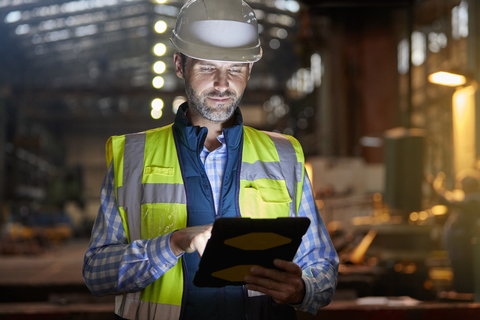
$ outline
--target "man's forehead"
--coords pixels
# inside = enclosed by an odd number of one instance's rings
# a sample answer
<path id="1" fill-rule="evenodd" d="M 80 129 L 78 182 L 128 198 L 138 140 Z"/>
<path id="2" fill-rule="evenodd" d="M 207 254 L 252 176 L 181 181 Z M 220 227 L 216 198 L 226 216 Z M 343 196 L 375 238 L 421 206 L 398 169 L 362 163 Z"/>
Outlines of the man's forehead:
<path id="1" fill-rule="evenodd" d="M 248 66 L 248 63 L 222 61 L 202 60 L 194 58 L 191 58 L 194 63 L 193 64 L 203 65 L 218 66 L 222 66 L 239 67 L 243 67 Z"/>

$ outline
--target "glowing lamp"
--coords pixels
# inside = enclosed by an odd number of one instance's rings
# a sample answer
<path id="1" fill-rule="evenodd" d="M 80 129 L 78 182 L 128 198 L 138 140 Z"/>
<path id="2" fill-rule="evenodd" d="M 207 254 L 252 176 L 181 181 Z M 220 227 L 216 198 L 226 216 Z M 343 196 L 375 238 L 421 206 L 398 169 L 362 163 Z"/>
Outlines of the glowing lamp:
<path id="1" fill-rule="evenodd" d="M 465 76 L 447 72 L 438 72 L 431 74 L 428 78 L 431 83 L 447 86 L 457 87 L 458 86 L 464 85 L 467 81 L 467 80 Z"/>

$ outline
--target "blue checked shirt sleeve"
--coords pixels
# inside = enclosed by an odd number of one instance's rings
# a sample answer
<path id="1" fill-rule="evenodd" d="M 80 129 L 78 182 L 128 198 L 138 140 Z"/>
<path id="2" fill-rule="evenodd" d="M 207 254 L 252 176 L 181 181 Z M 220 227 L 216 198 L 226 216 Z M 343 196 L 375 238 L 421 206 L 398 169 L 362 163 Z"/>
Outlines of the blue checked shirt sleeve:
<path id="1" fill-rule="evenodd" d="M 147 240 L 139 240 L 129 243 L 122 223 L 115 196 L 113 162 L 109 167 L 102 186 L 100 208 L 92 232 L 90 244 L 84 258 L 83 273 L 84 279 L 87 286 L 93 294 L 99 296 L 107 294 L 114 294 L 139 291 L 153 282 L 174 266 L 177 262 L 177 258 L 170 249 L 169 243 L 171 233 Z"/>
<path id="2" fill-rule="evenodd" d="M 329 304 L 334 294 L 337 282 L 337 277 L 339 260 L 328 234 L 315 202 L 310 181 L 305 173 L 303 192 L 298 215 L 304 217 L 308 217 L 311 221 L 310 226 L 303 238 L 294 260 L 302 269 L 303 277 L 306 289 L 306 294 L 302 303 L 298 305 L 294 305 L 297 309 L 315 314 L 320 308 Z"/>

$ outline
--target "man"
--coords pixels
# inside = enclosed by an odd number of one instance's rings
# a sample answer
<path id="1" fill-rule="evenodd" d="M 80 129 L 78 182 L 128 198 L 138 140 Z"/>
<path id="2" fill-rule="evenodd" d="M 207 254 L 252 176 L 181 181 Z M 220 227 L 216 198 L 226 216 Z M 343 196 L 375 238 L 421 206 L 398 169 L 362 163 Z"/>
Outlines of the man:
<path id="1" fill-rule="evenodd" d="M 101 205 L 84 263 L 84 276 L 87 286 L 95 295 L 116 294 L 115 311 L 117 319 L 295 319 L 295 308 L 313 313 L 330 302 L 335 290 L 338 260 L 315 204 L 309 180 L 305 173 L 303 153 L 299 144 L 294 138 L 260 131 L 244 126 L 238 106 L 255 62 L 261 58 L 256 19 L 252 9 L 241 0 L 194 0 L 186 3 L 180 12 L 171 41 L 178 51 L 174 56 L 176 74 L 184 79 L 188 101 L 180 107 L 173 125 L 136 134 L 112 137 L 107 144 L 107 162 L 109 166 L 102 189 Z M 250 276 L 245 277 L 246 286 L 227 286 L 223 288 L 197 288 L 192 282 L 201 255 L 210 236 L 211 226 L 217 217 L 239 217 L 266 218 L 304 216 L 310 218 L 311 223 L 293 262 L 276 259 L 274 263 L 281 271 L 253 266 Z"/>

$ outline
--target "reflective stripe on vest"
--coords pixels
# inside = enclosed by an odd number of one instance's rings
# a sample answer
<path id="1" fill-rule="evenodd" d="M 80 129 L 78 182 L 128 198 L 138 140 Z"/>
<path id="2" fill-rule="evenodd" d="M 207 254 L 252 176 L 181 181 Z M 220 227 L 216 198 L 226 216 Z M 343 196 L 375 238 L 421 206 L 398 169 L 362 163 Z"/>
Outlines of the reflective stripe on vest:
<path id="1" fill-rule="evenodd" d="M 187 214 L 186 209 L 186 196 L 171 125 L 165 127 L 131 135 L 112 137 L 107 144 L 107 163 L 113 161 L 114 165 L 117 201 L 123 224 L 130 242 L 140 239 L 147 239 L 168 233 L 174 230 L 186 227 Z M 297 140 L 279 134 L 263 132 L 244 126 L 242 160 L 239 185 L 239 202 L 241 217 L 270 218 L 293 216 L 297 214 L 302 192 L 304 164 L 303 152 Z M 183 290 L 183 276 L 181 258 L 178 263 L 161 277 L 140 292 L 116 296 L 115 313 L 127 319 L 156 319 L 161 315 L 163 319 L 179 319 Z"/>
<path id="2" fill-rule="evenodd" d="M 263 132 L 244 126 L 244 139 L 242 155 L 242 165 L 240 176 L 240 210 L 242 216 L 256 218 L 273 218 L 283 216 L 296 216 L 301 198 L 301 191 L 303 187 L 304 169 L 304 158 L 300 144 L 296 139 L 276 133 Z"/>
<path id="3" fill-rule="evenodd" d="M 186 197 L 176 151 L 171 125 L 166 127 L 136 134 L 119 137 L 113 137 L 107 144 L 107 161 L 111 161 L 110 154 L 113 159 L 115 175 L 117 201 L 122 220 L 129 242 L 156 237 L 186 227 Z M 180 315 L 183 290 L 182 259 L 180 257 L 178 263 L 157 280 L 140 292 L 121 295 L 116 297 L 115 304 L 115 313 L 126 319 L 158 319 L 177 320 Z M 160 149 L 163 152 L 154 152 Z M 166 287 L 168 290 L 159 290 Z"/>

